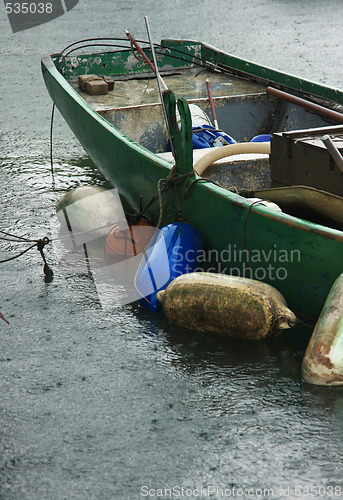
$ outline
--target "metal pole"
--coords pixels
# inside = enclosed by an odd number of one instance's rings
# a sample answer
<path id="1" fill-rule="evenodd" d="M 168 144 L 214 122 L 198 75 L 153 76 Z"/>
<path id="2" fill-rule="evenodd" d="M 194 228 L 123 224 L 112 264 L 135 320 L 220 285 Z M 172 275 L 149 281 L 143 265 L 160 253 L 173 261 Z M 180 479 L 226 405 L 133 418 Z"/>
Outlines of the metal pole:
<path id="1" fill-rule="evenodd" d="M 160 76 L 157 64 L 156 59 L 154 48 L 151 37 L 148 19 L 147 15 L 143 18 L 145 19 L 146 28 L 151 49 L 153 60 L 156 75 L 157 79 L 158 87 L 159 92 L 162 106 L 165 120 L 166 122 L 167 130 L 170 142 L 172 153 L 175 160 L 176 160 L 176 153 L 174 147 L 171 133 L 168 120 L 167 114 L 164 103 L 162 90 L 161 85 L 161 76 Z"/>

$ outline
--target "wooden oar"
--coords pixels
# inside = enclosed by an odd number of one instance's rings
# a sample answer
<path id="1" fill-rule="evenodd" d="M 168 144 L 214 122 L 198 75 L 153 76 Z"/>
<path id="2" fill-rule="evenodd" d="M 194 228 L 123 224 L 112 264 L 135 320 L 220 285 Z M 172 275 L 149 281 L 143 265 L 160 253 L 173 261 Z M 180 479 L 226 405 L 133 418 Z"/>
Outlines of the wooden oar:
<path id="1" fill-rule="evenodd" d="M 206 83 L 207 90 L 210 106 L 212 115 L 215 129 L 218 130 L 219 130 L 218 121 L 217 121 L 215 109 L 212 95 L 211 88 L 210 84 L 208 79 L 207 78 Z"/>

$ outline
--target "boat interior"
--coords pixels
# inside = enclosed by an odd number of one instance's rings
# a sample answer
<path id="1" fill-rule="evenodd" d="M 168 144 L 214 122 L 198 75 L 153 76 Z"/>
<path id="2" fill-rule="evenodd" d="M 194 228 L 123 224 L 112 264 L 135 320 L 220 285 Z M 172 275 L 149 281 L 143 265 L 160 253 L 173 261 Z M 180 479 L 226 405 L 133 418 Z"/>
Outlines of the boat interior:
<path id="1" fill-rule="evenodd" d="M 343 173 L 332 157 L 321 139 L 328 133 L 338 149 L 343 147 L 343 125 L 317 114 L 268 94 L 265 85 L 219 72 L 211 72 L 203 68 L 181 69 L 160 73 L 168 88 L 173 91 L 176 97 L 185 97 L 189 104 L 195 104 L 212 120 L 205 80 L 210 81 L 216 115 L 220 129 L 231 136 L 238 143 L 245 143 L 262 134 L 271 134 L 271 154 L 254 153 L 224 158 L 209 165 L 201 176 L 219 185 L 248 198 L 258 198 L 276 203 L 281 210 L 292 215 L 337 229 L 343 230 Z M 156 78 L 146 73 L 113 77 L 115 87 L 105 95 L 90 95 L 79 89 L 77 77 L 72 77 L 69 82 L 93 109 L 128 137 L 152 152 L 173 163 L 172 153 L 166 150 L 168 139 Z M 206 153 L 209 149 L 193 149 L 193 164 Z"/>

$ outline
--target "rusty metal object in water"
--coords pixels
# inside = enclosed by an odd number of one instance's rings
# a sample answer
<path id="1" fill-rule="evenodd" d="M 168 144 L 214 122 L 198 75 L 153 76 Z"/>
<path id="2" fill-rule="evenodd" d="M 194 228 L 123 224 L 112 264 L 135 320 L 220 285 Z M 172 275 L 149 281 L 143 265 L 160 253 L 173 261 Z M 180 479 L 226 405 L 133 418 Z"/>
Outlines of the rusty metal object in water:
<path id="1" fill-rule="evenodd" d="M 302 365 L 302 373 L 303 379 L 307 382 L 318 385 L 343 385 L 343 272 L 335 281 L 326 300 L 319 318 L 305 353 Z"/>

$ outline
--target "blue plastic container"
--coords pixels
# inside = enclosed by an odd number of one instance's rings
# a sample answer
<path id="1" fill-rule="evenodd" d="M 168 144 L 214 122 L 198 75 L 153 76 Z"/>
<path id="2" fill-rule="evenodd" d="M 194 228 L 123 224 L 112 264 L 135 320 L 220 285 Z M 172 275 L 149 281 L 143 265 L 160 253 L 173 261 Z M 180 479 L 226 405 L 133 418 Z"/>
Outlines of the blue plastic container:
<path id="1" fill-rule="evenodd" d="M 194 272 L 198 265 L 199 253 L 203 248 L 203 239 L 197 230 L 192 226 L 187 223 L 181 222 L 176 222 L 165 226 L 159 231 L 155 235 L 145 251 L 141 262 L 136 274 L 134 283 L 137 299 L 141 305 L 149 308 L 151 312 L 156 312 L 159 308 L 156 298 L 157 292 L 166 288 L 176 277 L 186 273 Z"/>

